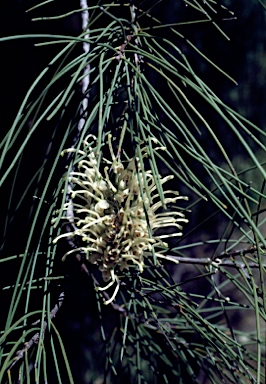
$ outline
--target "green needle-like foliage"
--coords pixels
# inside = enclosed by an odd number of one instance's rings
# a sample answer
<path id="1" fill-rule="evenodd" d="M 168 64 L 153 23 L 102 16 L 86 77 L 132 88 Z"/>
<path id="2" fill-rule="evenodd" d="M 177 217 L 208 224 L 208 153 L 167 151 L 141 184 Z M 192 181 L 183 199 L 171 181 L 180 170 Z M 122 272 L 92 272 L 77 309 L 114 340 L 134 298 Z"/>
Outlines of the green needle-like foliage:
<path id="1" fill-rule="evenodd" d="M 218 19 L 233 17 L 231 11 L 215 0 L 167 1 L 90 1 L 83 10 L 75 1 L 65 13 L 60 12 L 60 1 L 51 0 L 34 5 L 28 12 L 33 15 L 33 23 L 45 25 L 72 17 L 78 24 L 88 16 L 88 23 L 80 35 L 65 35 L 62 31 L 2 37 L 0 43 L 5 44 L 14 39 L 30 39 L 40 50 L 49 47 L 55 51 L 54 56 L 31 85 L 11 126 L 2 137 L 0 158 L 0 187 L 7 195 L 2 223 L 1 258 L 1 274 L 0 383 L 7 383 L 100 383 L 263 383 L 265 379 L 265 323 L 266 317 L 265 262 L 265 132 L 224 103 L 201 77 L 191 58 L 196 55 L 229 81 L 234 80 L 210 59 L 182 32 L 208 23 L 225 38 Z M 90 368 L 86 377 L 79 376 L 74 365 L 75 346 L 71 345 L 71 321 L 75 324 L 75 311 L 86 311 L 91 327 L 83 353 Z M 82 308 L 73 310 L 68 303 L 72 295 Z M 165 15 L 172 6 L 177 15 L 167 22 Z M 86 286 L 87 292 L 79 292 L 80 284 Z"/>

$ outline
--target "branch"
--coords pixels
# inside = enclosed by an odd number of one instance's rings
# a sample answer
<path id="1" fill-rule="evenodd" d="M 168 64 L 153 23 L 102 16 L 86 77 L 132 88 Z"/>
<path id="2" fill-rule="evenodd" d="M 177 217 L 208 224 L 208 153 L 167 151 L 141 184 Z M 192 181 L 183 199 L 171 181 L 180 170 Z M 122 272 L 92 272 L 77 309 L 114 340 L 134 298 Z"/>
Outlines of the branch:
<path id="1" fill-rule="evenodd" d="M 190 264 L 211 265 L 216 268 L 218 267 L 216 266 L 226 266 L 239 267 L 241 268 L 246 267 L 246 264 L 238 262 L 228 261 L 221 261 L 218 257 L 213 260 L 209 258 L 203 258 L 183 257 L 175 256 L 169 255 L 166 259 L 171 261 L 171 259 L 176 263 Z M 249 267 L 254 268 L 259 268 L 258 264 L 254 262 L 248 264 Z M 262 266 L 266 267 L 266 263 Z"/>
<path id="2" fill-rule="evenodd" d="M 245 249 L 240 250 L 236 250 L 232 252 L 228 253 L 229 252 L 225 252 L 219 255 L 219 259 L 231 257 L 242 256 L 247 254 L 251 254 L 258 251 L 258 247 L 256 246 L 251 246 Z M 261 250 L 265 250 L 266 249 L 264 245 L 262 244 L 260 244 L 260 248 Z"/>
<path id="3" fill-rule="evenodd" d="M 214 259 L 208 258 L 200 258 L 186 257 L 170 255 L 165 255 L 166 259 L 177 263 L 190 264 L 194 264 L 207 265 L 212 266 L 216 268 L 219 266 L 224 266 L 242 268 L 246 268 L 246 264 L 236 261 L 232 261 L 228 260 L 222 261 L 223 258 L 233 258 L 239 256 L 244 256 L 248 254 L 252 254 L 258 250 L 257 246 L 253 246 L 246 249 L 241 250 L 237 250 L 230 253 L 225 252 L 221 254 Z M 259 268 L 259 264 L 255 262 L 251 262 L 247 265 L 251 268 Z M 261 246 L 261 249 L 265 249 L 265 247 Z M 263 267 L 266 267 L 266 264 L 263 264 Z"/>
<path id="4" fill-rule="evenodd" d="M 87 90 L 89 85 L 90 79 L 89 70 L 90 72 L 90 66 L 91 65 L 87 64 L 83 72 L 87 75 L 83 77 L 82 82 L 82 93 L 84 96 L 83 101 L 82 99 L 81 117 L 78 124 L 78 131 L 79 133 L 82 129 L 86 120 L 88 104 L 88 98 L 89 98 L 88 94 L 85 96 Z M 82 22 L 82 29 L 88 33 L 85 35 L 85 39 L 89 39 L 89 29 L 88 31 L 89 15 L 87 1 L 88 0 L 80 0 L 80 6 L 83 10 L 81 14 Z M 88 53 L 90 49 L 90 45 L 89 42 L 84 41 L 83 44 L 83 49 L 84 53 Z"/>
<path id="5" fill-rule="evenodd" d="M 8 373 L 17 362 L 18 360 L 22 359 L 24 355 L 33 345 L 34 344 L 39 344 L 40 332 L 37 332 L 29 341 L 24 344 L 25 345 L 23 349 L 19 350 L 16 354 L 17 355 L 15 359 L 8 369 L 7 371 Z M 51 311 L 49 316 L 50 320 L 54 318 L 61 307 L 63 303 L 65 295 L 64 292 L 61 292 L 58 298 L 58 302 Z M 43 323 L 42 334 L 44 340 L 45 333 L 48 323 L 49 322 L 45 321 Z M 33 323 L 31 324 L 33 325 L 37 325 L 41 321 L 40 319 Z"/>

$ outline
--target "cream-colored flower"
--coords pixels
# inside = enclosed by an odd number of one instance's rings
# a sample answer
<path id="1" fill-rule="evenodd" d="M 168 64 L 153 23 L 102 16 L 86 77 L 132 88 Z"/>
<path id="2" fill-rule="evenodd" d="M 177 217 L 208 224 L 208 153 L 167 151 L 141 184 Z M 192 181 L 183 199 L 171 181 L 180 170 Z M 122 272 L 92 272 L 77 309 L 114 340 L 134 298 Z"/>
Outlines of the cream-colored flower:
<path id="1" fill-rule="evenodd" d="M 104 216 L 104 211 L 107 210 L 110 206 L 110 204 L 106 201 L 108 200 L 100 200 L 97 204 L 96 202 L 95 208 L 94 206 L 95 212 L 96 212 L 102 216 L 103 214 Z"/>
<path id="2" fill-rule="evenodd" d="M 180 236 L 182 227 L 180 224 L 188 221 L 179 210 L 163 211 L 162 207 L 170 203 L 174 204 L 180 199 L 188 199 L 179 195 L 177 191 L 168 190 L 163 193 L 168 196 L 161 201 L 157 191 L 154 176 L 150 170 L 146 171 L 142 170 L 138 157 L 130 159 L 126 167 L 122 163 L 119 158 L 115 157 L 111 143 L 111 138 L 109 134 L 108 141 L 112 161 L 105 160 L 104 174 L 98 169 L 96 156 L 88 141 L 91 136 L 85 139 L 83 151 L 77 151 L 83 155 L 87 154 L 87 158 L 80 161 L 77 170 L 70 173 L 71 193 L 71 200 L 65 203 L 64 208 L 67 217 L 74 225 L 72 236 L 79 237 L 81 244 L 80 248 L 88 255 L 88 260 L 99 267 L 103 278 L 108 284 L 99 290 L 107 289 L 116 283 L 117 285 L 111 298 L 105 304 L 113 300 L 118 291 L 119 282 L 117 274 L 123 274 L 123 271 L 133 267 L 142 272 L 145 266 L 145 258 L 153 253 L 161 259 L 165 256 L 156 250 L 156 246 L 161 248 L 168 245 L 161 240 L 169 237 Z M 156 235 L 157 229 L 173 228 L 175 232 L 170 234 Z M 174 177 L 168 176 L 163 178 L 159 176 L 161 185 Z M 58 236 L 54 241 L 55 243 L 59 238 L 69 236 L 69 233 Z M 147 154 L 144 146 L 141 150 L 143 157 Z M 72 218 L 68 217 L 71 205 L 73 213 Z M 73 152 L 72 148 L 63 152 Z"/>

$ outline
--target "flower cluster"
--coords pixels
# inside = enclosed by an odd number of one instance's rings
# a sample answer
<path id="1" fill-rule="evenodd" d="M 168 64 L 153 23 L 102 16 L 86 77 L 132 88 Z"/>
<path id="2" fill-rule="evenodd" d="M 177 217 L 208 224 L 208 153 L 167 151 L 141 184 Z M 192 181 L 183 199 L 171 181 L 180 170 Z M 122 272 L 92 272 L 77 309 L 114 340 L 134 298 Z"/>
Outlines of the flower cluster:
<path id="1" fill-rule="evenodd" d="M 111 135 L 108 139 L 111 156 L 111 161 L 107 160 L 103 172 L 100 172 L 95 154 L 88 142 L 89 138 L 84 140 L 84 151 L 79 151 L 84 157 L 78 164 L 78 169 L 70 173 L 69 184 L 71 186 L 69 199 L 64 206 L 66 217 L 73 225 L 72 236 L 77 236 L 81 241 L 81 249 L 87 254 L 90 262 L 97 264 L 105 282 L 110 282 L 103 289 L 107 288 L 118 281 L 117 273 L 136 265 L 141 273 L 143 270 L 145 258 L 153 252 L 160 257 L 164 256 L 156 251 L 156 246 L 168 246 L 161 240 L 170 236 L 180 236 L 182 227 L 179 222 L 188 222 L 180 211 L 162 211 L 163 204 L 175 203 L 178 199 L 187 199 L 186 197 L 182 197 L 175 191 L 164 191 L 165 199 L 161 201 L 158 194 L 154 176 L 150 170 L 142 171 L 138 156 L 130 159 L 125 168 L 120 159 L 115 158 L 111 142 Z M 179 229 L 170 235 L 156 235 L 156 230 L 167 227 L 174 227 Z M 167 176 L 163 178 L 159 176 L 161 185 L 170 180 L 174 176 Z M 63 234 L 54 240 L 55 243 L 60 237 L 69 236 L 69 234 Z M 146 149 L 142 147 L 142 156 L 146 155 Z M 63 152 L 74 151 L 70 149 Z M 119 288 L 117 283 L 116 293 Z"/>

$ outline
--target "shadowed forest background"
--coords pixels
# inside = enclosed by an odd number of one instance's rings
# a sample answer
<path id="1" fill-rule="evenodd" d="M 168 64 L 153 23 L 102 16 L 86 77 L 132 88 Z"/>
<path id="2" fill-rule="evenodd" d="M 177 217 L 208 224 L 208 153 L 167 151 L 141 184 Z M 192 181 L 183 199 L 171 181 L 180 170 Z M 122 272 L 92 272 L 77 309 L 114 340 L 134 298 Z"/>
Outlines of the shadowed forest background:
<path id="1" fill-rule="evenodd" d="M 223 2 L 232 11 L 237 19 L 221 21 L 221 26 L 230 39 L 229 43 L 210 24 L 203 24 L 195 26 L 181 26 L 180 30 L 208 57 L 239 83 L 238 88 L 225 79 L 184 44 L 185 53 L 194 57 L 194 61 L 201 76 L 206 79 L 211 87 L 215 86 L 216 93 L 227 103 L 234 106 L 240 112 L 260 126 L 264 123 L 265 116 L 264 112 L 265 98 L 264 82 L 265 74 L 265 35 L 264 31 L 265 21 L 265 13 L 257 0 L 232 1 L 228 0 Z M 35 48 L 31 40 L 19 40 L 3 45 L 1 65 L 2 73 L 2 86 L 5 91 L 4 103 L 1 109 L 2 121 L 12 122 L 12 114 L 10 109 L 3 108 L 12 105 L 13 111 L 17 109 L 28 87 L 53 56 L 56 48 L 47 47 Z M 66 19 L 47 22 L 31 22 L 32 14 L 28 14 L 24 11 L 37 2 L 24 0 L 14 2 L 12 7 L 8 1 L 3 1 L 1 7 L 1 36 L 35 33 L 53 33 L 78 34 L 80 30 L 80 16 L 73 16 Z M 183 20 L 187 13 L 191 18 L 191 11 L 177 1 L 167 0 L 161 7 L 159 13 L 163 12 L 164 18 L 169 23 L 178 20 Z M 68 11 L 68 5 L 63 0 L 54 6 L 56 10 L 60 4 L 60 12 Z M 79 7 L 79 1 L 71 2 L 71 10 L 74 2 Z M 53 7 L 51 3 L 50 11 L 53 15 Z M 226 11 L 224 15 L 228 18 Z M 218 18 L 222 18 L 221 13 Z"/>
<path id="2" fill-rule="evenodd" d="M 266 70 L 266 12 L 257 0 L 224 0 L 222 4 L 234 13 L 219 8 L 217 23 L 230 40 L 226 39 L 211 23 L 185 24 L 179 26 L 178 30 L 186 39 L 176 37 L 176 43 L 186 56 L 197 75 L 210 87 L 223 102 L 263 130 L 266 122 L 266 92 L 265 88 Z M 1 236 L 0 250 L 4 257 L 21 253 L 24 248 L 38 201 L 38 192 L 44 187 L 49 168 L 50 156 L 59 148 L 63 128 L 77 108 L 78 101 L 74 98 L 56 129 L 54 120 L 41 122 L 41 127 L 30 139 L 28 149 L 20 160 L 20 171 L 16 177 L 15 189 L 12 184 L 14 173 L 9 176 L 1 190 L 0 222 Z M 80 273 L 80 265 L 70 258 L 62 264 L 60 256 L 54 263 L 54 273 L 62 276 L 66 299 L 55 320 L 56 325 L 60 332 L 69 360 L 75 383 L 102 383 L 102 373 L 105 360 L 97 303 L 92 282 Z M 1 76 L 0 136 L 2 140 L 13 121 L 27 91 L 36 78 L 58 52 L 58 44 L 35 47 L 34 42 L 42 40 L 26 38 L 1 42 Z M 38 1 L 12 1 L 3 1 L 0 6 L 0 37 L 29 34 L 52 34 L 78 36 L 81 32 L 81 18 L 79 13 L 65 18 L 52 21 L 30 21 L 41 14 L 49 15 L 60 14 L 79 7 L 79 1 L 54 1 L 43 9 L 25 12 Z M 183 248 L 187 257 L 206 258 L 221 254 L 225 244 L 212 244 L 210 240 L 222 238 L 228 225 L 222 213 L 217 211 L 211 204 L 202 201 L 187 213 L 189 223 L 184 226 L 183 235 L 173 246 Z M 203 110 L 208 114 L 209 122 L 224 146 L 231 149 L 231 159 L 236 171 L 251 167 L 251 163 L 235 135 L 226 128 L 225 122 L 197 97 L 191 93 L 191 100 L 199 110 Z M 154 8 L 154 13 L 165 25 L 197 18 L 198 13 L 181 1 L 166 0 Z M 196 294 L 199 288 L 192 265 L 183 264 L 177 267 L 168 266 L 175 280 L 188 282 L 182 288 L 187 292 Z M 229 314 L 231 326 L 247 331 L 254 331 L 254 316 L 249 317 L 245 312 L 237 309 Z M 16 259 L 12 264 L 0 264 L 1 287 L 9 286 L 15 278 L 20 260 Z M 210 157 L 221 167 L 229 167 L 203 130 L 199 140 Z M 119 315 L 107 305 L 102 314 L 106 328 L 110 330 L 117 327 Z M 247 172 L 244 177 L 245 182 L 263 191 L 264 182 L 259 174 Z M 174 180 L 170 186 L 194 202 L 198 198 L 186 186 Z M 191 42 L 210 60 L 235 80 L 236 84 L 200 56 L 187 41 Z M 196 174 L 201 172 L 201 166 L 184 152 L 183 159 Z M 55 187 L 65 170 L 63 164 L 54 171 L 51 188 Z M 55 300 L 60 292 L 61 286 L 55 280 L 48 289 Z M 43 164 L 45 158 L 45 165 L 41 179 L 28 185 L 29 181 Z M 6 159 L 11 162 L 23 139 L 19 137 Z M 45 219 L 50 201 L 46 201 L 39 213 L 39 226 Z M 163 83 L 160 92 L 169 105 L 175 104 Z M 5 293 L 0 299 L 3 313 L 7 310 L 11 296 Z M 209 284 L 207 280 L 200 283 L 200 294 L 208 294 Z M 147 73 L 153 83 L 160 81 L 155 72 L 151 74 Z M 265 161 L 265 153 L 257 151 L 256 155 L 260 162 Z M 13 202 L 19 202 L 23 194 L 22 204 L 8 204 L 11 190 Z M 130 374 L 123 372 L 120 383 L 127 382 Z M 51 383 L 56 383 L 57 378 L 54 372 L 49 372 Z M 198 383 L 209 383 L 208 379 L 203 375 L 198 378 Z M 32 94 L 37 96 L 43 86 L 42 81 Z M 81 52 L 81 45 L 70 54 L 74 57 Z M 163 163 L 157 162 L 162 173 L 167 173 Z M 62 372 L 62 382 L 67 383 L 67 374 Z M 236 237 L 241 234 L 235 227 L 232 232 Z M 188 246 L 198 242 L 202 243 L 199 248 Z M 184 376 L 184 383 L 190 383 L 189 376 Z M 157 334 L 163 350 L 167 348 Z M 63 358 L 58 356 L 58 365 L 63 364 Z M 66 80 L 62 78 L 59 85 L 63 87 Z M 7 231 L 4 217 L 9 218 Z M 40 269 L 45 266 L 45 258 L 40 264 Z M 158 384 L 165 382 L 159 375 Z M 163 37 L 169 38 L 166 28 Z M 265 209 L 265 203 L 261 202 L 261 210 Z M 261 140 L 265 145 L 265 137 L 260 135 Z M 69 147 L 73 139 L 73 133 L 69 140 Z M 36 303 L 40 300 L 37 292 L 36 297 Z M 234 300 L 239 299 L 236 291 Z M 38 242 L 38 238 L 33 238 L 33 242 Z"/>

